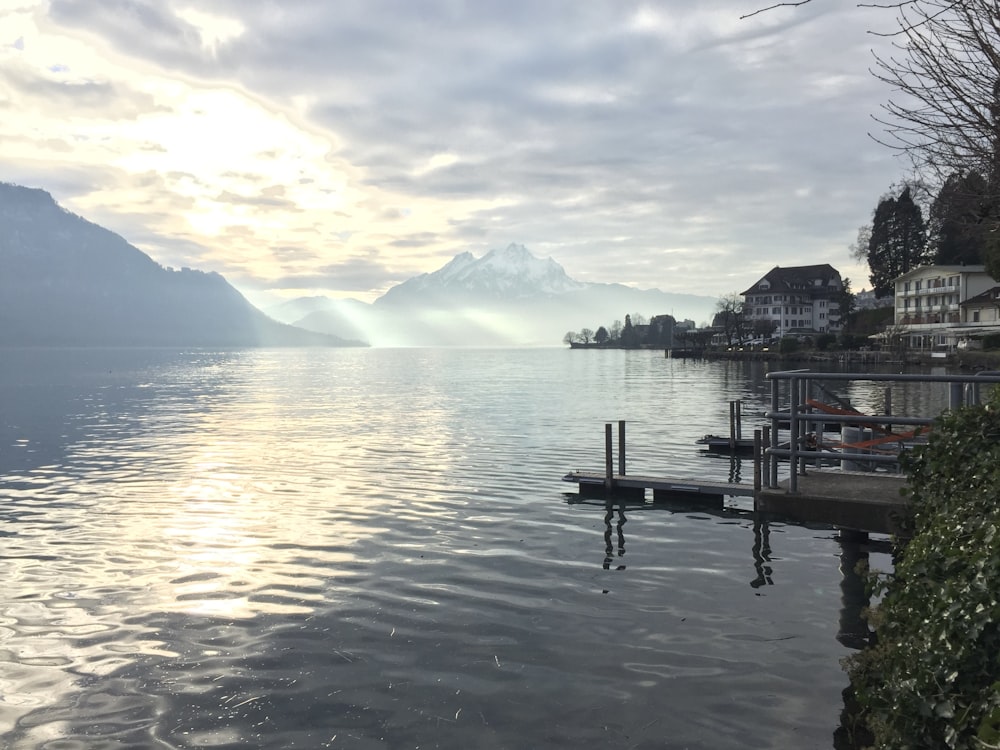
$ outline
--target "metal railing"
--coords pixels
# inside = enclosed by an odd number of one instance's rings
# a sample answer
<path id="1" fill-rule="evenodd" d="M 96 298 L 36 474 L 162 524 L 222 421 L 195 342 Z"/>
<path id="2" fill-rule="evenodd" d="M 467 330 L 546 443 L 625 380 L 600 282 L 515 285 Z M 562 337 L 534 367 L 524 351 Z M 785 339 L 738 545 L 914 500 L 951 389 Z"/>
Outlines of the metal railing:
<path id="1" fill-rule="evenodd" d="M 778 487 L 778 463 L 783 458 L 790 463 L 789 492 L 797 493 L 797 475 L 805 472 L 807 464 L 835 456 L 842 461 L 862 461 L 867 464 L 899 469 L 900 456 L 917 436 L 912 433 L 897 434 L 892 432 L 892 426 L 928 427 L 940 414 L 912 417 L 891 414 L 891 391 L 887 388 L 885 392 L 884 414 L 863 414 L 847 408 L 818 411 L 815 405 L 834 394 L 821 385 L 825 382 L 925 383 L 942 383 L 948 386 L 948 409 L 953 410 L 964 405 L 977 405 L 981 403 L 982 385 L 1000 383 L 1000 371 L 983 372 L 972 375 L 935 375 L 813 372 L 807 369 L 767 373 L 766 378 L 771 381 L 771 408 L 765 415 L 771 426 L 765 429 L 761 451 L 764 464 L 763 480 L 768 488 Z M 877 453 L 862 450 L 826 455 L 808 448 L 805 443 L 817 426 L 835 423 L 847 427 L 856 427 L 884 435 L 893 435 L 888 439 L 897 444 L 898 450 Z M 789 437 L 786 448 L 779 441 L 779 428 L 784 423 L 788 425 Z M 782 384 L 785 384 L 785 406 L 782 410 Z"/>

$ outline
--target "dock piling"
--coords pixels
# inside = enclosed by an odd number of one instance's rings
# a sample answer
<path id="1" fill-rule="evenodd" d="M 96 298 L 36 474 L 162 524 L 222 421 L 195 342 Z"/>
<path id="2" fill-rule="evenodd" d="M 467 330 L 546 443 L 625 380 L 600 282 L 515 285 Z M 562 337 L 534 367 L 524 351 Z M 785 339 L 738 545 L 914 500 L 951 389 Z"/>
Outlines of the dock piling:
<path id="1" fill-rule="evenodd" d="M 619 465 L 618 474 L 624 476 L 626 473 L 626 460 L 625 437 L 625 420 L 618 420 L 619 436 Z"/>
<path id="2" fill-rule="evenodd" d="M 613 455 L 612 434 L 612 423 L 606 423 L 605 428 L 605 462 L 606 466 L 605 485 L 605 489 L 609 492 L 614 489 Z"/>
<path id="3" fill-rule="evenodd" d="M 763 441 L 761 429 L 754 429 L 754 436 L 753 463 L 753 506 L 755 513 L 758 509 L 758 500 L 762 484 L 762 451 Z"/>

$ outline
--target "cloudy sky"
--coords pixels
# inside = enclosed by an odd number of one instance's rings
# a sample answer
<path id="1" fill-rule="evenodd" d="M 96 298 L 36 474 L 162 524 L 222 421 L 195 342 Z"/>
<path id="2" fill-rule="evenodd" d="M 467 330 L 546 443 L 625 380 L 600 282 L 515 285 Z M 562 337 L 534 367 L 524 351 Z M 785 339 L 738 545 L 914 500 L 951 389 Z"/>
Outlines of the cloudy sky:
<path id="1" fill-rule="evenodd" d="M 121 234 L 164 265 L 218 271 L 256 302 L 314 294 L 372 300 L 397 282 L 438 268 L 459 252 L 483 253 L 516 242 L 559 262 L 573 278 L 716 296 L 745 288 L 773 266 L 829 262 L 853 279 L 855 292 L 869 283 L 847 249 L 884 192 L 906 173 L 906 163 L 868 136 L 878 128 L 871 119 L 890 92 L 869 75 L 873 50 L 888 44 L 867 30 L 891 28 L 892 16 L 838 0 L 817 0 L 797 8 L 780 8 L 740 20 L 766 3 L 743 0 L 198 0 L 0 0 L 0 180 L 47 189 L 66 208 Z"/>

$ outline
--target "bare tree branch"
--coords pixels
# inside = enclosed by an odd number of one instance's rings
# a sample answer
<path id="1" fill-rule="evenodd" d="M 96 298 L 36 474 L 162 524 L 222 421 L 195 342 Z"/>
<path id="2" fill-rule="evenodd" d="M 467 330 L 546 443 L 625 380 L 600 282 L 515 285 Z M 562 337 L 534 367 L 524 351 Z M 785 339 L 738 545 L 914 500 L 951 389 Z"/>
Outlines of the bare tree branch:
<path id="1" fill-rule="evenodd" d="M 773 10 L 780 7 L 795 7 L 807 4 L 812 0 L 800 0 L 796 2 L 780 2 L 764 8 L 759 9 L 750 13 L 740 16 L 740 20 L 743 20 L 759 14 Z"/>

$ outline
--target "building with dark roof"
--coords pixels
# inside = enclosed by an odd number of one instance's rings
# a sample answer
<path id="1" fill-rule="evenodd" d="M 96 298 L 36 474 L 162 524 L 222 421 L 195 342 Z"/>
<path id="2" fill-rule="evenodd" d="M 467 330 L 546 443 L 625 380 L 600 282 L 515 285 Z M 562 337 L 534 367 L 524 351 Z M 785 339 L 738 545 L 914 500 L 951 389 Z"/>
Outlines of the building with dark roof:
<path id="1" fill-rule="evenodd" d="M 840 273 L 829 264 L 781 268 L 776 266 L 750 288 L 741 293 L 745 300 L 744 307 L 747 318 L 756 330 L 772 326 L 776 336 L 838 332 L 841 328 L 839 298 L 843 291 L 843 284 Z"/>

